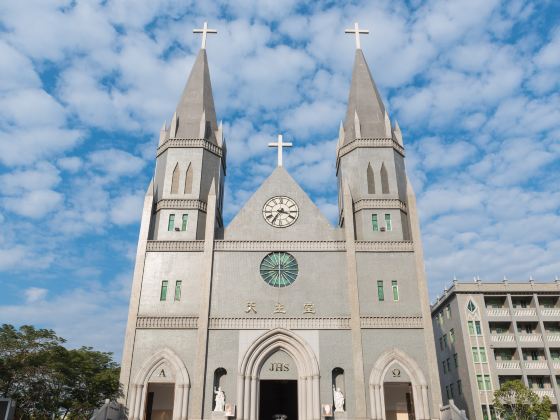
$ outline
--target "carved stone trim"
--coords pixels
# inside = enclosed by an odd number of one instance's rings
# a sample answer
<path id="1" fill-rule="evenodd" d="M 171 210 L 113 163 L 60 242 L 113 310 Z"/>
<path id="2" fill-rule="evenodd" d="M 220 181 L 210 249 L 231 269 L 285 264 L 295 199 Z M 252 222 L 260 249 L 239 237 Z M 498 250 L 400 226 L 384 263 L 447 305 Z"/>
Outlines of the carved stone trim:
<path id="1" fill-rule="evenodd" d="M 138 317 L 136 326 L 137 328 L 152 329 L 194 329 L 198 328 L 198 317 L 192 316 L 191 317 L 185 316 L 160 317 L 156 316 L 146 316 L 144 317 Z"/>
<path id="2" fill-rule="evenodd" d="M 354 202 L 354 213 L 364 209 L 399 209 L 406 213 L 407 211 L 407 207 L 405 203 L 398 199 L 362 199 Z"/>
<path id="3" fill-rule="evenodd" d="M 157 151 L 156 156 L 159 156 L 169 148 L 202 148 L 214 154 L 219 157 L 225 156 L 222 148 L 212 143 L 205 139 L 193 139 L 173 138 L 166 141 L 165 143 L 158 147 Z"/>
<path id="4" fill-rule="evenodd" d="M 215 243 L 215 251 L 269 251 L 271 250 L 286 251 L 345 251 L 345 241 L 250 241 L 218 240 Z"/>
<path id="5" fill-rule="evenodd" d="M 404 148 L 398 142 L 391 138 L 360 138 L 354 140 L 340 148 L 338 151 L 338 159 L 339 159 L 346 154 L 357 148 L 376 148 L 391 147 L 400 154 L 404 157 Z"/>
<path id="6" fill-rule="evenodd" d="M 360 319 L 361 328 L 367 329 L 392 328 L 423 328 L 421 316 L 413 316 L 393 317 L 389 316 L 387 317 L 368 316 L 362 317 Z"/>
<path id="7" fill-rule="evenodd" d="M 202 252 L 204 249 L 204 241 L 164 241 L 148 240 L 147 245 L 146 251 L 149 252 Z"/>
<path id="8" fill-rule="evenodd" d="M 232 318 L 222 317 L 210 318 L 209 329 L 218 330 L 262 330 L 278 328 L 295 329 L 349 330 L 350 317 L 305 317 L 267 318 L 237 317 Z M 198 316 L 170 316 L 166 317 L 150 316 L 138 317 L 136 327 L 140 329 L 198 329 Z M 421 316 L 393 317 L 364 316 L 360 318 L 361 329 L 398 329 L 423 328 Z"/>
<path id="9" fill-rule="evenodd" d="M 356 251 L 359 252 L 413 252 L 414 250 L 413 241 L 389 241 L 385 242 L 379 241 L 356 241 Z"/>
<path id="10" fill-rule="evenodd" d="M 192 209 L 199 210 L 206 213 L 207 204 L 201 200 L 193 199 L 163 199 L 158 201 L 156 207 L 156 211 L 163 209 Z"/>

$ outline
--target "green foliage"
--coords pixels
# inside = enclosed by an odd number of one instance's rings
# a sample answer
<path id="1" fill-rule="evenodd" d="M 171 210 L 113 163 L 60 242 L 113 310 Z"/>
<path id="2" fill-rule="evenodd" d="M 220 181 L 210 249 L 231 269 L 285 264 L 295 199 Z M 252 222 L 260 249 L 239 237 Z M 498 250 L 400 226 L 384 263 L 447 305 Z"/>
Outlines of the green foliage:
<path id="1" fill-rule="evenodd" d="M 50 419 L 54 416 L 67 419 L 89 418 L 95 408 L 101 407 L 105 399 L 115 399 L 120 396 L 119 377 L 119 367 L 112 359 L 111 353 L 98 352 L 88 347 L 69 350 L 63 346 L 65 340 L 57 336 L 54 331 L 45 329 L 36 329 L 32 326 L 23 326 L 18 330 L 11 325 L 4 324 L 0 329 L 0 394 L 16 400 L 16 419 Z"/>
<path id="2" fill-rule="evenodd" d="M 504 420 L 546 420 L 550 418 L 551 402 L 549 398 L 545 396 L 541 401 L 538 395 L 525 386 L 521 380 L 508 381 L 501 385 L 500 389 L 494 393 L 494 408 L 498 416 Z"/>

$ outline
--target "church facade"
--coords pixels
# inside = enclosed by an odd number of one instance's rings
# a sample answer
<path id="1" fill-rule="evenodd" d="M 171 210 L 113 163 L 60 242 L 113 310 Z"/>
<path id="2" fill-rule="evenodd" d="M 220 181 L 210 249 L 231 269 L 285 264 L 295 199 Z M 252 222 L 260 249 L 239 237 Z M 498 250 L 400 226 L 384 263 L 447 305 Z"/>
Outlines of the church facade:
<path id="1" fill-rule="evenodd" d="M 129 419 L 208 419 L 212 418 L 314 420 L 324 418 L 361 419 L 439 419 L 440 389 L 415 196 L 405 172 L 403 139 L 398 124 L 391 124 L 361 49 L 357 43 L 346 116 L 341 128 L 335 157 L 339 195 L 339 225 L 332 225 L 282 165 L 280 137 L 278 166 L 226 227 L 222 220 L 224 181 L 226 174 L 226 146 L 221 126 L 217 123 L 205 46 L 206 24 L 201 48 L 169 126 L 162 127 L 156 155 L 156 171 L 145 195 L 122 363 L 121 378 Z"/>

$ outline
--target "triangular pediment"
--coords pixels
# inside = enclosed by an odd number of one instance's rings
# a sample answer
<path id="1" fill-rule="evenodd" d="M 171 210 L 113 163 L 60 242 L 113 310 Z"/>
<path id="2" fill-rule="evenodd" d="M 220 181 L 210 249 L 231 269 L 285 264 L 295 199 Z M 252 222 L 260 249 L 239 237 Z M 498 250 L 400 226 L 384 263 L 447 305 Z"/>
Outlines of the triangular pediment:
<path id="1" fill-rule="evenodd" d="M 247 202 L 226 228 L 224 234 L 224 239 L 235 240 L 277 240 L 281 241 L 288 240 L 335 240 L 342 239 L 342 233 L 329 222 L 305 192 L 283 167 L 277 167 Z M 272 197 L 287 197 L 294 201 L 299 209 L 297 219 L 291 226 L 279 227 L 271 226 L 266 220 L 263 211 L 265 205 Z"/>

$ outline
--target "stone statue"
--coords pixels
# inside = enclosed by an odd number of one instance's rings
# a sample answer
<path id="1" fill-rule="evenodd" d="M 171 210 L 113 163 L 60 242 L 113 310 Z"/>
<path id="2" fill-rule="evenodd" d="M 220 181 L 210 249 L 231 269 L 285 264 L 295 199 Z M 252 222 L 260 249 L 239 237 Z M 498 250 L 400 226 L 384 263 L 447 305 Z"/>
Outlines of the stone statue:
<path id="1" fill-rule="evenodd" d="M 335 388 L 334 384 L 333 386 L 333 393 L 335 409 L 335 412 L 344 412 L 344 404 L 345 400 L 344 395 L 340 389 L 341 388 Z"/>
<path id="2" fill-rule="evenodd" d="M 224 412 L 225 402 L 225 394 L 222 390 L 220 386 L 214 392 L 216 396 L 215 397 L 215 406 L 214 411 L 217 412 Z"/>

